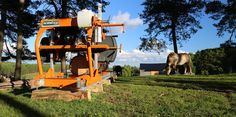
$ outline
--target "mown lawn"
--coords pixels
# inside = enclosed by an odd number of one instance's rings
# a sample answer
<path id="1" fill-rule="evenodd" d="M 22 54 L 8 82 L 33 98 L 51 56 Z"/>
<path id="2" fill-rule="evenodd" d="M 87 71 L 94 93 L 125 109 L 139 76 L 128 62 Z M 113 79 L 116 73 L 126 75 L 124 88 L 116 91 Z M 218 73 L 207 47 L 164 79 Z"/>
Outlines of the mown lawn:
<path id="1" fill-rule="evenodd" d="M 179 117 L 188 116 L 227 116 L 231 117 L 236 116 L 236 74 L 229 75 L 199 76 L 182 76 L 184 75 L 168 76 L 142 77 L 132 77 L 120 78 L 114 83 L 108 86 L 104 86 L 104 92 L 102 93 L 92 95 L 92 101 L 81 100 L 68 102 L 52 100 L 34 100 L 30 99 L 31 92 L 26 90 L 19 90 L 0 92 L 0 110 L 1 116 L 64 116 L 122 116 L 165 116 L 181 116 Z"/>

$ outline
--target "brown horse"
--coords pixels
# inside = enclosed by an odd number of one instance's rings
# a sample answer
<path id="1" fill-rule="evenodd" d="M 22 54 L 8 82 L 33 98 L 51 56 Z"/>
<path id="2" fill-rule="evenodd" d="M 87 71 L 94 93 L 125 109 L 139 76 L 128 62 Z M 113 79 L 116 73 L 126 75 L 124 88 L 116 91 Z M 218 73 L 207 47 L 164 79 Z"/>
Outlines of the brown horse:
<path id="1" fill-rule="evenodd" d="M 189 54 L 185 53 L 181 53 L 177 54 L 173 52 L 169 54 L 167 58 L 166 69 L 166 74 L 168 75 L 170 74 L 172 70 L 177 71 L 178 71 L 177 66 L 183 66 L 184 68 L 184 74 L 192 74 L 191 62 L 191 58 Z"/>

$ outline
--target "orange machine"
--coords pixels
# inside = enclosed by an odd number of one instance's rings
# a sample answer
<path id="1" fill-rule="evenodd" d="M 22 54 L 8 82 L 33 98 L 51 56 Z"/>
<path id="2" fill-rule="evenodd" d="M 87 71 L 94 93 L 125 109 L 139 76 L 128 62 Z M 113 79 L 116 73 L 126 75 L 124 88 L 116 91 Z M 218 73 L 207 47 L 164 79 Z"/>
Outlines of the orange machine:
<path id="1" fill-rule="evenodd" d="M 112 43 L 114 44 L 106 43 L 110 41 L 115 41 L 114 36 L 106 36 L 106 32 L 104 27 L 124 26 L 124 24 L 110 24 L 99 19 L 96 15 L 87 13 L 88 9 L 87 11 L 83 11 L 75 18 L 49 19 L 45 19 L 41 20 L 39 30 L 36 38 L 35 45 L 35 49 L 37 60 L 38 70 L 39 74 L 36 76 L 34 84 L 38 87 L 52 87 L 63 88 L 68 87 L 79 88 L 88 86 L 101 80 L 103 75 L 106 75 L 106 70 L 109 62 L 113 61 L 116 54 L 117 48 L 116 42 Z M 67 52 L 71 52 L 78 55 L 70 59 L 70 65 L 69 65 L 71 73 L 66 73 L 62 69 L 61 72 L 55 72 L 53 65 L 44 73 L 43 66 L 43 61 L 49 61 L 44 59 L 46 58 L 50 59 L 50 63 L 54 64 L 61 61 L 61 57 Z M 99 42 L 95 41 L 95 37 L 96 29 L 100 27 L 102 29 L 101 36 L 103 41 Z M 95 52 L 100 57 L 97 61 L 97 69 L 95 66 Z M 109 51 L 112 51 L 113 57 L 111 61 L 105 59 L 110 56 Z M 101 56 L 103 52 L 108 52 L 108 55 Z M 46 35 L 50 35 L 43 38 L 41 37 Z M 81 36 L 82 32 L 85 35 Z"/>

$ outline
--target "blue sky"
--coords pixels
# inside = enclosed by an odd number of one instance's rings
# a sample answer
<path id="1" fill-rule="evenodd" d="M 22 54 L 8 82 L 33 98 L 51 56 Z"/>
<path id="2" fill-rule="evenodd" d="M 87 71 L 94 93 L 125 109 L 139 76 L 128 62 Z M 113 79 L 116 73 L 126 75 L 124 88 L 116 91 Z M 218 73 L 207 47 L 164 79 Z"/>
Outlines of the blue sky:
<path id="1" fill-rule="evenodd" d="M 178 49 L 190 52 L 195 52 L 202 49 L 218 47 L 220 43 L 224 42 L 224 41 L 230 36 L 226 35 L 225 36 L 220 38 L 216 36 L 217 31 L 215 27 L 212 25 L 214 21 L 208 18 L 210 16 L 204 15 L 201 19 L 201 24 L 203 28 L 204 29 L 200 29 L 195 35 L 194 34 L 190 40 L 181 42 L 184 46 Z M 113 16 L 117 15 L 119 11 L 124 12 L 128 12 L 130 15 L 131 19 L 139 17 L 139 14 L 142 13 L 143 8 L 142 4 L 143 0 L 112 0 L 114 1 L 110 1 L 110 5 L 105 9 L 107 13 L 103 13 L 105 18 L 109 16 L 109 15 Z M 139 38 L 145 34 L 144 29 L 148 28 L 147 27 L 147 26 L 143 24 L 138 26 L 134 28 L 128 28 L 125 33 L 126 34 L 121 34 L 119 40 L 123 43 L 125 51 L 126 50 L 131 50 L 135 48 L 137 48 L 140 43 Z M 172 49 L 172 45 L 170 45 L 169 49 Z"/>
<path id="2" fill-rule="evenodd" d="M 127 64 L 139 66 L 139 63 L 158 63 L 165 62 L 168 53 L 173 51 L 173 47 L 170 43 L 166 51 L 159 54 L 152 52 L 142 52 L 137 50 L 138 47 L 140 43 L 140 36 L 141 38 L 145 34 L 144 30 L 148 27 L 144 24 L 139 24 L 139 25 L 131 27 L 128 26 L 126 32 L 123 34 L 119 34 L 119 38 L 117 40 L 118 42 L 123 44 L 123 52 L 118 54 L 117 58 L 114 64 L 118 64 L 122 65 Z M 202 50 L 208 48 L 212 48 L 219 47 L 220 43 L 222 43 L 227 40 L 230 36 L 226 34 L 225 36 L 221 37 L 216 36 L 217 31 L 215 27 L 212 25 L 215 21 L 211 20 L 208 15 L 203 15 L 200 20 L 202 28 L 204 29 L 200 29 L 195 35 L 192 35 L 191 39 L 182 42 L 182 47 L 179 47 L 179 51 L 182 52 L 190 52 L 194 53 L 199 50 Z M 111 17 L 117 17 L 119 14 L 119 12 L 123 13 L 127 13 L 130 15 L 129 19 L 132 20 L 138 18 L 139 18 L 139 14 L 142 13 L 143 8 L 142 4 L 143 0 L 112 0 L 114 1 L 110 1 L 110 5 L 105 9 L 107 13 L 104 13 L 104 19 L 105 19 L 111 15 Z M 164 38 L 166 37 L 162 37 L 160 38 Z"/>
<path id="3" fill-rule="evenodd" d="M 114 30 L 113 34 L 118 34 L 119 36 L 117 39 L 118 44 L 122 43 L 123 47 L 123 52 L 119 53 L 117 58 L 115 62 L 113 65 L 119 64 L 122 65 L 127 64 L 139 66 L 139 63 L 156 63 L 165 62 L 165 59 L 169 52 L 173 50 L 172 44 L 168 45 L 167 51 L 159 54 L 152 52 L 153 53 L 147 52 L 142 52 L 137 50 L 138 47 L 140 43 L 140 37 L 141 37 L 146 34 L 145 33 L 144 31 L 147 27 L 147 25 L 143 24 L 141 19 L 139 18 L 139 14 L 142 12 L 143 8 L 142 4 L 143 0 L 110 0 L 110 5 L 106 7 L 105 11 L 106 11 L 103 15 L 103 19 L 105 20 L 109 18 L 110 16 L 111 22 L 125 23 L 126 25 L 126 29 L 124 34 L 123 32 L 123 34 L 119 32 Z M 180 52 L 190 52 L 195 53 L 196 51 L 204 49 L 209 48 L 219 47 L 220 43 L 222 43 L 227 40 L 230 36 L 226 35 L 220 38 L 216 36 L 217 31 L 215 27 L 212 25 L 214 21 L 208 18 L 209 16 L 206 15 L 201 17 L 201 25 L 204 29 L 199 30 L 190 40 L 182 42 L 183 47 L 179 47 Z M 35 39 L 35 37 L 28 40 L 29 43 L 29 47 L 33 50 L 34 43 Z M 161 37 L 164 38 L 166 37 Z"/>

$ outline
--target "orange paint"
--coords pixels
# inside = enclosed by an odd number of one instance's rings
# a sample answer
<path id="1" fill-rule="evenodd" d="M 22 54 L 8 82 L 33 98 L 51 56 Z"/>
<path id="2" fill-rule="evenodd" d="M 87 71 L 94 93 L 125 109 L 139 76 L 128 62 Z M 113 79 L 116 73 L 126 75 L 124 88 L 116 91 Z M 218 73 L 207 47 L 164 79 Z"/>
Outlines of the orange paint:
<path id="1" fill-rule="evenodd" d="M 95 28 L 98 27 L 122 26 L 124 26 L 124 24 L 111 24 L 105 23 L 100 20 L 96 17 L 94 17 L 96 16 L 92 17 L 92 26 L 86 29 L 87 31 L 87 45 L 40 45 L 41 38 L 43 33 L 47 30 L 53 30 L 58 27 L 74 27 L 78 26 L 77 19 L 75 18 L 71 18 L 51 19 L 45 19 L 41 20 L 40 24 L 40 28 L 37 35 L 35 43 L 35 49 L 39 74 L 35 77 L 35 81 L 42 80 L 44 81 L 44 86 L 47 87 L 56 87 L 61 88 L 69 86 L 73 86 L 75 89 L 76 84 L 84 80 L 86 81 L 86 86 L 88 86 L 101 80 L 103 80 L 101 76 L 98 72 L 98 70 L 93 68 L 93 57 L 92 59 L 93 50 L 100 49 L 110 50 L 117 49 L 117 47 L 110 47 L 109 45 L 103 44 L 94 44 L 93 46 L 92 38 L 94 37 L 93 34 Z M 55 50 L 57 54 L 61 51 L 87 51 L 87 56 L 89 67 L 88 65 L 89 73 L 89 74 L 75 76 L 75 75 L 64 78 L 64 74 L 60 72 L 56 74 L 54 70 L 50 68 L 47 73 L 43 72 L 42 62 L 40 56 L 40 49 L 44 49 Z M 102 33 L 102 38 L 106 37 L 105 33 Z"/>
<path id="2" fill-rule="evenodd" d="M 88 45 L 87 49 L 87 53 L 89 65 L 89 71 L 90 77 L 93 77 L 93 71 L 92 56 L 91 42 L 92 40 L 93 28 L 88 28 L 87 30 L 88 38 L 88 42 L 87 47 Z"/>
<path id="3" fill-rule="evenodd" d="M 49 28 L 40 28 L 37 35 L 35 43 L 35 51 L 37 60 L 38 70 L 40 75 L 43 75 L 42 62 L 40 57 L 39 46 L 40 42 L 43 32 L 44 32 L 48 29 L 51 29 Z"/>
<path id="4" fill-rule="evenodd" d="M 56 87 L 61 88 L 71 85 L 75 84 L 76 86 L 77 80 L 78 79 L 70 78 L 65 78 L 67 79 L 63 78 L 45 78 L 44 81 L 44 85 L 47 87 Z"/>
<path id="5" fill-rule="evenodd" d="M 38 49 L 49 49 L 62 50 L 66 50 L 68 51 L 73 50 L 86 49 L 89 47 L 86 45 L 50 45 L 52 46 L 48 45 L 48 46 L 43 45 L 38 47 L 40 48 Z M 102 44 L 98 44 L 100 45 L 90 45 L 91 49 L 112 49 L 115 47 L 109 47 L 108 45 Z"/>

